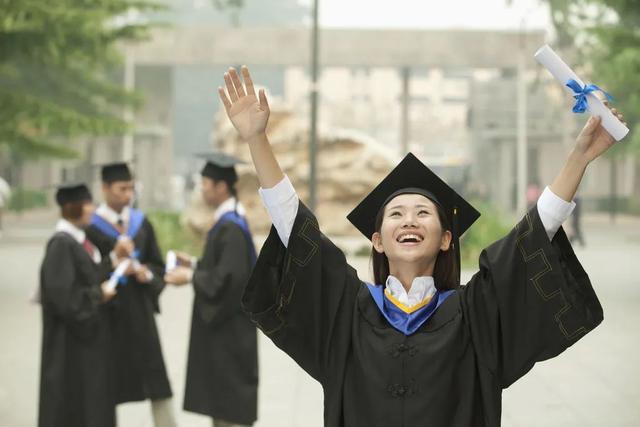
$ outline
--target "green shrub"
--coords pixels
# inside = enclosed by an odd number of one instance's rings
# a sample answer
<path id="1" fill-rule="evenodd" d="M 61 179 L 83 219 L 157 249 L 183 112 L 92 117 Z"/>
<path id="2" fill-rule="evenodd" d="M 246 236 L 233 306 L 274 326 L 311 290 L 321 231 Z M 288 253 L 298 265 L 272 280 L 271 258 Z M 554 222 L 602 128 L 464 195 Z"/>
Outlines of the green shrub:
<path id="1" fill-rule="evenodd" d="M 188 230 L 183 227 L 180 223 L 180 214 L 176 212 L 166 211 L 152 211 L 147 214 L 147 217 L 153 226 L 155 231 L 159 246 L 164 256 L 168 250 L 176 250 L 183 251 L 195 256 L 200 256 L 202 249 L 202 243 Z"/>
<path id="2" fill-rule="evenodd" d="M 47 194 L 42 191 L 29 190 L 20 188 L 12 190 L 11 196 L 9 200 L 8 207 L 9 210 L 14 211 L 21 212 L 25 210 L 47 206 Z"/>
<path id="3" fill-rule="evenodd" d="M 633 198 L 619 196 L 614 201 L 615 211 L 619 214 L 640 215 L 640 201 Z M 595 210 L 606 213 L 610 211 L 612 201 L 610 197 L 606 196 L 583 201 L 589 204 L 589 206 L 593 206 Z"/>
<path id="4" fill-rule="evenodd" d="M 370 257 L 371 255 L 371 250 L 372 246 L 370 245 L 364 245 L 359 247 L 357 247 L 359 248 L 355 251 L 354 256 L 359 257 Z"/>
<path id="5" fill-rule="evenodd" d="M 480 202 L 474 202 L 473 205 L 481 212 L 481 216 L 467 232 L 463 237 L 461 243 L 461 260 L 462 268 L 477 269 L 479 256 L 482 250 L 492 243 L 506 235 L 511 230 L 512 225 L 489 204 Z"/>

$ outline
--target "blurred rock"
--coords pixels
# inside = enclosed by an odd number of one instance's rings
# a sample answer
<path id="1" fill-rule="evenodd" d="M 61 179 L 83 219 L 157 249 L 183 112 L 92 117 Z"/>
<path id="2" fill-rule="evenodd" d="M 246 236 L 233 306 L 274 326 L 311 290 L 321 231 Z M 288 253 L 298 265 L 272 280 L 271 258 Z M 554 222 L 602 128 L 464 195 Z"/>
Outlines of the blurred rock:
<path id="1" fill-rule="evenodd" d="M 330 129 L 319 125 L 317 180 L 318 196 L 316 212 L 323 232 L 333 235 L 357 235 L 357 231 L 347 222 L 346 215 L 390 170 L 398 162 L 397 154 L 379 142 L 360 132 L 346 129 Z M 303 202 L 308 202 L 309 149 L 308 144 L 309 137 L 308 120 L 294 115 L 291 110 L 272 108 L 268 133 L 274 152 L 281 166 L 292 182 Z M 249 222 L 254 233 L 268 233 L 271 222 L 263 206 L 257 191 L 259 187 L 248 149 L 239 137 L 224 113 L 215 118 L 215 131 L 216 139 L 213 146 L 248 162 L 237 167 L 239 176 L 238 189 L 240 199 L 247 209 Z M 205 206 L 197 190 L 184 213 L 184 223 L 201 233 L 206 232 L 211 224 L 212 210 Z"/>

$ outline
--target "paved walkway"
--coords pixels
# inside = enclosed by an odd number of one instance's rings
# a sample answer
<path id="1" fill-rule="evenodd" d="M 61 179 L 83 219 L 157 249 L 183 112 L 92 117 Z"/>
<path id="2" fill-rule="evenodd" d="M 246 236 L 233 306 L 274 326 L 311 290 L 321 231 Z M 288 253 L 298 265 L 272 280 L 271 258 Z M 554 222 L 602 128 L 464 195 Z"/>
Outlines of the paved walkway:
<path id="1" fill-rule="evenodd" d="M 640 220 L 622 217 L 613 227 L 604 217 L 586 217 L 585 230 L 588 247 L 575 249 L 594 284 L 605 310 L 605 323 L 558 358 L 537 365 L 533 371 L 504 392 L 503 425 L 509 427 L 540 426 L 596 426 L 625 427 L 637 426 L 640 419 L 640 298 Z M 43 214 L 35 217 L 29 216 L 21 220 L 9 219 L 4 235 L 0 240 L 0 386 L 0 426 L 33 427 L 36 421 L 41 329 L 39 308 L 26 302 L 28 296 L 37 283 L 37 274 L 43 251 L 43 243 L 54 219 Z M 258 427 L 322 427 L 322 396 L 320 386 L 312 380 L 286 356 L 261 335 L 260 340 L 260 361 L 261 377 Z M 166 289 L 161 300 L 163 312 L 157 319 L 170 375 L 176 398 L 174 403 L 181 426 L 209 427 L 210 419 L 181 411 L 192 294 L 190 287 Z M 119 406 L 119 427 L 151 427 L 150 410 L 148 403 L 136 403 Z M 351 259 L 352 263 L 366 277 L 367 259 Z"/>

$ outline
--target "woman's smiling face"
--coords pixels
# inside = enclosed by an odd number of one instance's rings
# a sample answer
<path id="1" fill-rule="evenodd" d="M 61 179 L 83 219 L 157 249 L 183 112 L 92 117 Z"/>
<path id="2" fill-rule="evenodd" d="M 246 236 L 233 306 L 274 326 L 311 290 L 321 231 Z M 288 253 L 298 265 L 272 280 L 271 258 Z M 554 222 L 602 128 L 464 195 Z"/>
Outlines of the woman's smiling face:
<path id="1" fill-rule="evenodd" d="M 451 232 L 442 228 L 436 205 L 428 198 L 419 194 L 401 194 L 392 199 L 384 208 L 384 212 L 381 229 L 372 236 L 372 240 L 375 250 L 380 253 L 384 252 L 388 259 L 391 270 L 395 270 L 392 266 L 410 263 L 433 265 L 440 250 L 447 250 L 451 241 Z"/>

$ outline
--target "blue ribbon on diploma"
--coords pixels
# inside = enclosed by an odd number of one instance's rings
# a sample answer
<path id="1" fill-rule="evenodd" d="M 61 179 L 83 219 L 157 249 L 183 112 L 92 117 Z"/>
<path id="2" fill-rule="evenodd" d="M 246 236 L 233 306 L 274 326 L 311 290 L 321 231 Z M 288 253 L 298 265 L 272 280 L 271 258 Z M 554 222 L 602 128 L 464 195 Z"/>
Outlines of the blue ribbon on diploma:
<path id="1" fill-rule="evenodd" d="M 130 258 L 131 262 L 138 261 L 139 261 L 140 251 L 139 249 L 135 249 L 132 254 Z M 127 276 L 121 276 L 123 277 L 118 277 L 118 283 L 121 285 L 125 285 L 129 282 Z"/>
<path id="2" fill-rule="evenodd" d="M 574 91 L 575 95 L 576 102 L 572 110 L 575 113 L 584 113 L 587 109 L 588 104 L 587 101 L 587 95 L 595 91 L 599 91 L 603 93 L 606 97 L 608 101 L 612 101 L 612 96 L 594 84 L 589 84 L 582 87 L 577 81 L 573 79 L 569 79 L 566 85 Z"/>
<path id="3" fill-rule="evenodd" d="M 127 276 L 121 275 L 117 275 L 116 277 L 118 285 L 127 285 L 128 281 L 128 280 Z M 139 259 L 140 251 L 136 248 L 130 258 L 131 262 L 138 261 Z M 115 275 L 115 271 L 110 274 L 110 278 L 114 276 Z"/>

